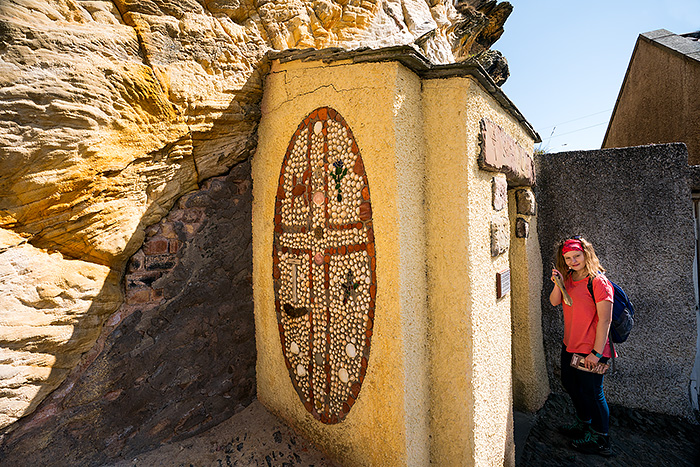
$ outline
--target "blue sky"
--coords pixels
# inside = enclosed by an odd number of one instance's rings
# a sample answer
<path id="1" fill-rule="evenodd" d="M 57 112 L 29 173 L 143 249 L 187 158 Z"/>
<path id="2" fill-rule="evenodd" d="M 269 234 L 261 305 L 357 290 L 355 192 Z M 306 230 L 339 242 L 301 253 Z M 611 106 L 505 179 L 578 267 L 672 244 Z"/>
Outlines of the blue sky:
<path id="1" fill-rule="evenodd" d="M 592 0 L 588 1 L 554 0 L 509 0 L 515 9 L 505 24 L 505 34 L 491 47 L 504 53 L 510 67 L 510 76 L 502 89 L 539 133 L 543 141 L 542 147 L 549 152 L 600 148 L 604 134 L 638 36 L 642 33 L 658 29 L 666 29 L 677 34 L 700 30 L 700 0 L 626 0 L 612 1 Z"/>

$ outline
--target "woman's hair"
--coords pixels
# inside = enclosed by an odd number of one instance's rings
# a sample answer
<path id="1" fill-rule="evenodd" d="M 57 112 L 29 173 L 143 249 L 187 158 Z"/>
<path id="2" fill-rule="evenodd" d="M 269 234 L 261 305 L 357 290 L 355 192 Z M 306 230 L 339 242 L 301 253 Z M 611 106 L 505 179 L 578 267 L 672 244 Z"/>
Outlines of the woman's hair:
<path id="1" fill-rule="evenodd" d="M 562 253 L 562 249 L 566 241 L 572 239 L 579 240 L 583 247 L 584 259 L 587 276 L 594 277 L 605 272 L 605 270 L 601 265 L 599 260 L 591 243 L 581 236 L 574 236 L 563 240 L 557 245 L 555 254 L 556 262 L 556 269 L 560 271 L 566 277 L 570 277 L 571 271 L 568 267 Z"/>

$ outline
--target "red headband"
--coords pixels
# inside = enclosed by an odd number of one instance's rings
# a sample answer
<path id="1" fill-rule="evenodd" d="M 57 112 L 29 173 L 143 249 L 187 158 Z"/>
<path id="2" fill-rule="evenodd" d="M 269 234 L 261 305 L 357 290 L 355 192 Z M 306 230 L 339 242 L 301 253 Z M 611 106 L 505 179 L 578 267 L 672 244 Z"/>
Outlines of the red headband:
<path id="1" fill-rule="evenodd" d="M 581 241 L 577 239 L 570 239 L 565 241 L 563 246 L 562 249 L 562 255 L 567 253 L 571 251 L 584 251 L 583 248 Z"/>

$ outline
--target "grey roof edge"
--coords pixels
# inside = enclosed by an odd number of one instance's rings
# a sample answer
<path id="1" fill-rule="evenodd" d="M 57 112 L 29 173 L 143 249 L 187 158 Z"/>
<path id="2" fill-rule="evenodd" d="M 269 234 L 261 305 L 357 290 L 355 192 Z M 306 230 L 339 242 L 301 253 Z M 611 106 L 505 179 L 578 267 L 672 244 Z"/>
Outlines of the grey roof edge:
<path id="1" fill-rule="evenodd" d="M 695 61 L 700 61 L 700 41 L 691 40 L 688 36 L 695 33 L 690 33 L 678 35 L 664 29 L 660 29 L 641 34 L 639 38 L 665 48 L 679 55 Z"/>
<path id="2" fill-rule="evenodd" d="M 663 37 L 675 35 L 674 33 L 668 30 L 664 29 L 659 29 L 640 34 L 641 36 L 646 38 L 650 40 L 654 40 L 658 38 Z"/>
<path id="3" fill-rule="evenodd" d="M 513 116 L 533 139 L 536 144 L 541 142 L 540 136 L 513 103 L 487 73 L 482 66 L 475 62 L 460 62 L 442 65 L 432 64 L 429 59 L 409 44 L 375 49 L 369 48 L 362 48 L 350 50 L 339 48 L 313 49 L 292 49 L 281 51 L 270 51 L 267 56 L 271 60 L 278 60 L 281 64 L 293 61 L 321 61 L 325 63 L 331 63 L 336 61 L 351 60 L 356 63 L 395 61 L 400 63 L 424 79 L 441 79 L 453 77 L 470 76 L 474 78 L 484 90 L 490 94 L 501 106 Z"/>

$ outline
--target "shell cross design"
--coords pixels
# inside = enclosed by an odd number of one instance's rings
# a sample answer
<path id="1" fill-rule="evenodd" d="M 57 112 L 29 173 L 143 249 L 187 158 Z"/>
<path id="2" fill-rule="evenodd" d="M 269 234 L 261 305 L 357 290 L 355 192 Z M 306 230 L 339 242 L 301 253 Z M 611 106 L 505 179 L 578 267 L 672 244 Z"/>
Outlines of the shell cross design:
<path id="1" fill-rule="evenodd" d="M 377 285 L 374 231 L 368 181 L 362 157 L 351 130 L 341 115 L 332 108 L 322 107 L 311 112 L 299 125 L 290 142 L 282 164 L 275 204 L 273 252 L 273 278 L 276 311 L 283 354 L 292 384 L 307 411 L 323 423 L 334 424 L 343 420 L 357 400 L 367 371 L 373 327 Z"/>

